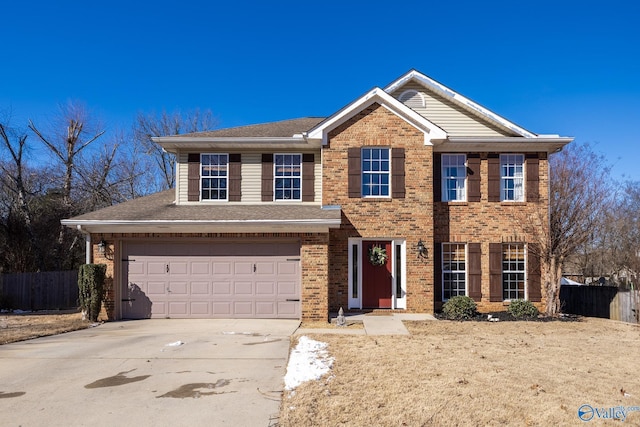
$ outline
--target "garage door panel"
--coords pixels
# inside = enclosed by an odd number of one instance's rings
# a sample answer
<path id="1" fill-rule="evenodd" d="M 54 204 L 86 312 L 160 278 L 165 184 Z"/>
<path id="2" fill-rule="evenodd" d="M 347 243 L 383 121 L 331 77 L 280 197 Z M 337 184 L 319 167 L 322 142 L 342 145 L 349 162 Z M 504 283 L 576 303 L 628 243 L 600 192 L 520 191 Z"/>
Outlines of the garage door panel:
<path id="1" fill-rule="evenodd" d="M 148 261 L 147 264 L 147 274 L 150 275 L 160 275 L 164 276 L 166 274 L 167 270 L 167 264 L 164 262 L 152 261 Z"/>
<path id="2" fill-rule="evenodd" d="M 283 317 L 290 316 L 294 317 L 298 315 L 298 307 L 299 303 L 291 301 L 278 301 L 277 306 L 277 310 L 278 316 Z"/>
<path id="3" fill-rule="evenodd" d="M 210 306 L 209 302 L 205 301 L 190 301 L 190 313 L 192 316 L 205 317 L 209 317 L 211 314 Z"/>
<path id="4" fill-rule="evenodd" d="M 152 306 L 152 317 L 161 317 L 163 318 L 168 316 L 167 302 L 163 301 L 153 301 Z"/>
<path id="5" fill-rule="evenodd" d="M 245 296 L 249 296 L 253 294 L 253 282 L 247 281 L 235 281 L 233 284 L 234 295 L 238 295 Z"/>
<path id="6" fill-rule="evenodd" d="M 188 305 L 186 301 L 172 301 L 168 303 L 169 309 L 169 315 L 170 317 L 179 316 L 184 317 L 188 312 L 187 307 L 188 309 Z"/>
<path id="7" fill-rule="evenodd" d="M 264 317 L 275 317 L 276 313 L 276 303 L 273 301 L 256 301 L 256 315 Z"/>
<path id="8" fill-rule="evenodd" d="M 128 270 L 129 274 L 138 275 L 144 274 L 145 263 L 143 262 L 129 262 L 128 265 Z"/>
<path id="9" fill-rule="evenodd" d="M 277 243 L 271 242 L 198 244 L 188 243 L 125 243 L 124 252 L 127 268 L 123 268 L 123 281 L 137 284 L 142 297 L 130 302 L 131 308 L 125 304 L 127 291 L 123 283 L 123 312 L 130 318 L 160 317 L 239 318 L 257 317 L 262 318 L 300 318 L 300 246 L 296 243 Z M 146 310 L 134 307 L 140 298 L 146 300 Z"/>
<path id="10" fill-rule="evenodd" d="M 209 289 L 209 282 L 191 282 L 190 285 L 190 294 L 193 295 L 208 295 L 210 294 Z"/>
<path id="11" fill-rule="evenodd" d="M 277 282 L 277 293 L 288 298 L 297 297 L 298 295 L 298 285 L 296 282 L 282 281 Z"/>
<path id="12" fill-rule="evenodd" d="M 235 275 L 253 275 L 254 271 L 254 263 L 252 262 L 234 262 L 234 270 L 233 270 Z"/>
<path id="13" fill-rule="evenodd" d="M 233 307 L 233 314 L 237 316 L 245 316 L 243 317 L 251 316 L 252 318 L 253 312 L 253 307 L 254 303 L 251 301 L 235 301 L 232 303 Z"/>
<path id="14" fill-rule="evenodd" d="M 230 282 L 214 282 L 213 285 L 213 293 L 214 297 L 219 296 L 219 297 L 226 296 L 231 296 L 232 294 L 232 283 Z"/>
<path id="15" fill-rule="evenodd" d="M 277 265 L 277 271 L 278 275 L 296 275 L 298 272 L 298 262 L 279 262 Z"/>
<path id="16" fill-rule="evenodd" d="M 204 261 L 192 261 L 190 267 L 190 272 L 192 276 L 199 275 L 209 276 L 211 274 L 210 271 L 210 266 L 211 266 L 210 262 Z"/>
<path id="17" fill-rule="evenodd" d="M 276 284 L 274 281 L 260 281 L 256 283 L 256 290 L 255 294 L 259 297 L 270 296 L 275 296 Z"/>
<path id="18" fill-rule="evenodd" d="M 183 296 L 188 295 L 188 283 L 186 282 L 177 282 L 173 281 L 169 283 L 169 291 L 172 296 Z"/>
<path id="19" fill-rule="evenodd" d="M 273 275 L 275 271 L 275 267 L 273 262 L 256 262 L 255 265 L 255 273 L 258 275 Z"/>
<path id="20" fill-rule="evenodd" d="M 233 264 L 229 261 L 224 261 L 226 262 L 214 262 L 212 263 L 213 269 L 213 274 L 216 275 L 230 275 L 232 272 L 232 268 Z"/>
<path id="21" fill-rule="evenodd" d="M 213 317 L 232 317 L 232 303 L 228 301 L 214 301 L 212 304 L 212 313 Z"/>
<path id="22" fill-rule="evenodd" d="M 188 271 L 188 262 L 186 261 L 173 261 L 169 263 L 169 269 L 170 273 L 172 276 L 179 275 L 186 275 Z"/>
<path id="23" fill-rule="evenodd" d="M 166 288 L 167 286 L 166 282 L 147 282 L 147 293 L 150 295 L 165 295 L 166 293 Z M 143 289 L 145 288 L 140 287 Z"/>

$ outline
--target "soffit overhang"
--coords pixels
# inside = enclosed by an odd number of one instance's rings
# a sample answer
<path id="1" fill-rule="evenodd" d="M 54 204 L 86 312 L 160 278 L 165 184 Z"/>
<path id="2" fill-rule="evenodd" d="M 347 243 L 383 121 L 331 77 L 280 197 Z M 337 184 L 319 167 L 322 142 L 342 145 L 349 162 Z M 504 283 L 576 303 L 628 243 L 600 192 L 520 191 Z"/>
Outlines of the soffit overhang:
<path id="1" fill-rule="evenodd" d="M 461 153 L 470 152 L 545 152 L 551 154 L 562 150 L 565 145 L 573 141 L 573 137 L 536 137 L 532 138 L 514 137 L 477 138 L 461 137 L 451 137 L 446 141 L 434 146 L 434 152 L 457 152 Z"/>

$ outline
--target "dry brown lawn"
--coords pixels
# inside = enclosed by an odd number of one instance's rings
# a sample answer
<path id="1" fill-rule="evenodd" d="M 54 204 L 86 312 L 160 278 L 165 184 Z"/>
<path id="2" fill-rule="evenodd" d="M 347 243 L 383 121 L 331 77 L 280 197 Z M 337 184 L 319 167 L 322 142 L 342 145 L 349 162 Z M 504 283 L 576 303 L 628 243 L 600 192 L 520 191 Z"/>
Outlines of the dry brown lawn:
<path id="1" fill-rule="evenodd" d="M 45 336 L 52 335 L 87 328 L 89 323 L 83 320 L 80 312 L 52 312 L 44 311 L 38 312 L 21 314 L 5 313 L 0 313 L 0 345 Z"/>
<path id="2" fill-rule="evenodd" d="M 597 419 L 585 423 L 577 417 L 578 408 L 585 403 L 597 408 L 624 407 L 640 407 L 640 326 L 602 319 L 589 318 L 578 322 L 453 322 L 449 321 L 405 322 L 411 336 L 371 336 L 308 334 L 310 338 L 328 343 L 328 351 L 335 359 L 332 370 L 320 380 L 304 383 L 291 393 L 284 392 L 280 416 L 280 426 L 483 426 L 506 425 L 512 426 L 640 425 L 640 412 L 628 412 L 625 422 Z"/>

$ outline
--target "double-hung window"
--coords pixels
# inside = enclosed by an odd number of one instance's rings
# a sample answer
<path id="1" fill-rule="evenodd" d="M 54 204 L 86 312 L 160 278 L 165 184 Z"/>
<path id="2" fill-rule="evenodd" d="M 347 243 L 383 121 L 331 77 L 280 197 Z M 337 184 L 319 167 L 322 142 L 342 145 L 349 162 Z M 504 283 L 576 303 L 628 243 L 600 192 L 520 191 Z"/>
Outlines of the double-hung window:
<path id="1" fill-rule="evenodd" d="M 390 197 L 390 148 L 362 148 L 362 197 Z"/>
<path id="2" fill-rule="evenodd" d="M 443 291 L 442 295 L 444 301 L 455 296 L 461 296 L 466 295 L 466 251 L 465 244 L 453 243 L 442 243 L 442 275 Z"/>
<path id="3" fill-rule="evenodd" d="M 302 154 L 274 154 L 274 178 L 275 200 L 288 200 L 301 201 L 302 170 Z"/>
<path id="4" fill-rule="evenodd" d="M 202 200 L 217 200 L 224 201 L 228 199 L 228 154 L 201 154 L 201 196 Z"/>
<path id="5" fill-rule="evenodd" d="M 511 201 L 520 202 L 524 201 L 524 155 L 520 154 L 504 154 L 500 156 L 501 182 L 501 201 Z"/>
<path id="6" fill-rule="evenodd" d="M 525 248 L 524 244 L 510 243 L 512 244 L 504 244 L 502 248 L 502 268 L 503 300 L 525 299 Z"/>
<path id="7" fill-rule="evenodd" d="M 442 189 L 443 201 L 466 201 L 466 154 L 443 154 L 441 159 L 442 163 Z"/>

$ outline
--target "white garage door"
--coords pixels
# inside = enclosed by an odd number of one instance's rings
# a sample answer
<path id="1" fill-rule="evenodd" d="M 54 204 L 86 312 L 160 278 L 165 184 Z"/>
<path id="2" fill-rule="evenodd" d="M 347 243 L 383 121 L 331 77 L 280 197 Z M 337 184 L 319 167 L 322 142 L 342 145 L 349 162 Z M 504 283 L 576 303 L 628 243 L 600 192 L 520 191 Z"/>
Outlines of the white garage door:
<path id="1" fill-rule="evenodd" d="M 122 307 L 122 317 L 131 319 L 150 318 L 289 318 L 296 319 L 300 317 L 300 243 L 282 243 L 276 242 L 262 243 L 151 243 L 127 242 L 123 246 L 122 268 L 123 272 Z"/>

